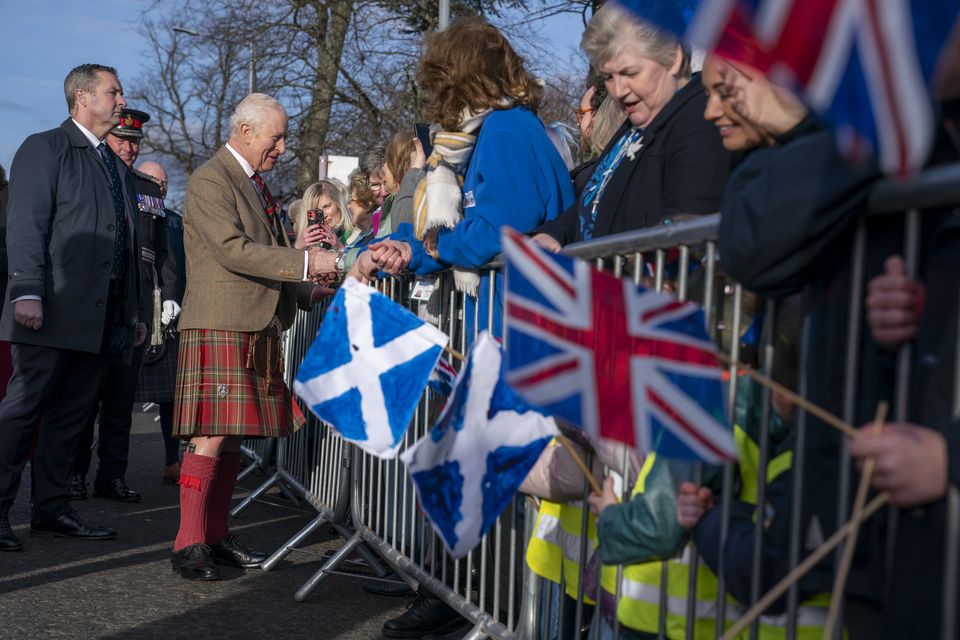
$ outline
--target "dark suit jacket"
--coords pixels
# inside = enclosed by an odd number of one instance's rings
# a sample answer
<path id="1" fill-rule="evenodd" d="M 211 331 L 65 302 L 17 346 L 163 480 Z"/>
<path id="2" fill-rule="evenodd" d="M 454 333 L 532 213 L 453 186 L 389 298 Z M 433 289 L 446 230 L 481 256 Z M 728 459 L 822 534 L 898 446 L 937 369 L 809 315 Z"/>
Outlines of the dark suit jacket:
<path id="1" fill-rule="evenodd" d="M 679 214 L 706 214 L 719 212 L 721 198 L 731 165 L 731 155 L 724 149 L 716 127 L 703 118 L 706 99 L 699 77 L 696 73 L 688 83 L 676 93 L 644 131 L 642 148 L 633 162 L 626 157 L 618 167 L 601 197 L 593 236 L 598 237 L 658 225 L 664 218 Z M 580 240 L 579 201 L 554 220 L 543 224 L 536 232 L 546 232 L 564 245 Z M 628 120 L 613 137 L 601 156 L 605 156 L 631 126 Z"/>
<path id="2" fill-rule="evenodd" d="M 8 199 L 8 190 L 4 189 L 0 191 L 0 285 L 4 294 L 7 287 L 7 268 L 6 235 Z M 3 294 L 0 298 L 0 316 L 2 316 L 5 297 Z"/>
<path id="3" fill-rule="evenodd" d="M 0 340 L 88 352 L 100 352 L 103 334 L 114 249 L 116 216 L 111 194 L 109 174 L 98 153 L 70 118 L 58 128 L 29 136 L 15 154 L 11 169 L 6 245 L 9 263 L 9 282 L 0 325 Z M 125 318 L 130 326 L 141 319 L 139 264 L 140 249 L 136 233 L 136 201 L 128 170 L 122 161 L 116 162 L 123 186 L 127 211 L 129 269 L 127 273 Z M 11 300 L 25 295 L 39 295 L 43 301 L 43 326 L 37 332 L 14 323 Z"/>

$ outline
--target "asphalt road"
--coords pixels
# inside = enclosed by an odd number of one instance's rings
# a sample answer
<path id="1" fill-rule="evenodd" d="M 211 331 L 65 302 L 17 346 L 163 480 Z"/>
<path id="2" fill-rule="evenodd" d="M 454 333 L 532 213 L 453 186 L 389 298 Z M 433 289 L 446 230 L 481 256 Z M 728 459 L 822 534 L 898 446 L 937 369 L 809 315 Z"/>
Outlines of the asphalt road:
<path id="1" fill-rule="evenodd" d="M 342 541 L 326 526 L 306 540 L 305 552 L 292 554 L 271 572 L 232 570 L 220 582 L 192 582 L 181 579 L 171 571 L 170 551 L 178 526 L 178 489 L 160 482 L 163 459 L 162 445 L 155 413 L 136 413 L 134 419 L 127 484 L 144 495 L 141 503 L 123 504 L 95 497 L 74 504 L 88 522 L 115 528 L 120 533 L 115 541 L 86 542 L 29 536 L 29 468 L 10 516 L 15 531 L 26 542 L 23 553 L 0 553 L 0 639 L 141 639 L 171 640 L 284 638 L 337 639 L 380 639 L 382 623 L 404 612 L 413 598 L 389 598 L 367 594 L 361 589 L 362 579 L 335 574 L 322 583 L 305 603 L 297 603 L 292 595 L 322 565 L 322 552 L 338 548 Z M 267 495 L 273 504 L 255 503 L 230 524 L 249 546 L 271 552 L 313 518 L 315 512 L 296 509 L 274 491 Z M 264 476 L 253 473 L 239 485 L 234 499 L 240 499 L 262 482 Z M 93 481 L 93 468 L 87 482 Z"/>

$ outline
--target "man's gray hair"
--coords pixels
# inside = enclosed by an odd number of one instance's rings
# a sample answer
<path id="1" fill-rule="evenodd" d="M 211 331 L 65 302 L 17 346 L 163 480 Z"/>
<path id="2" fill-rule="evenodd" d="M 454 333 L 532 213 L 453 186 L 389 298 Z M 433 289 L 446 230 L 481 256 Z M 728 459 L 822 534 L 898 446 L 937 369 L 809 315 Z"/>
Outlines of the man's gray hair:
<path id="1" fill-rule="evenodd" d="M 359 158 L 359 168 L 369 182 L 372 175 L 380 175 L 385 162 L 386 150 L 386 145 L 382 142 L 376 142 L 364 151 Z"/>
<path id="2" fill-rule="evenodd" d="M 285 110 L 279 101 L 269 95 L 261 93 L 253 93 L 248 95 L 236 106 L 229 123 L 231 136 L 238 133 L 241 125 L 246 124 L 256 130 L 261 122 L 265 113 L 271 110 L 278 110 L 286 114 Z"/>
<path id="3" fill-rule="evenodd" d="M 69 113 L 73 113 L 76 106 L 76 91 L 81 90 L 90 93 L 94 93 L 99 82 L 98 72 L 106 72 L 118 77 L 116 69 L 112 67 L 98 64 L 87 63 L 76 67 L 69 72 L 64 81 L 64 91 Z"/>

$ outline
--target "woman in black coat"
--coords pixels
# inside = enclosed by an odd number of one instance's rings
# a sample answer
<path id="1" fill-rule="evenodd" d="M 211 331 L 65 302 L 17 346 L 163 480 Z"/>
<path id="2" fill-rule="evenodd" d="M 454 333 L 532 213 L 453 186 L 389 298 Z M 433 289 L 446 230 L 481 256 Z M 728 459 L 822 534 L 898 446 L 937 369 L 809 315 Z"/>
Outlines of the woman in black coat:
<path id="1" fill-rule="evenodd" d="M 610 2 L 594 14 L 580 44 L 605 81 L 609 94 L 617 100 L 628 117 L 604 151 L 593 175 L 576 204 L 559 217 L 539 227 L 535 239 L 549 249 L 558 250 L 563 244 L 656 225 L 676 214 L 707 214 L 717 212 L 730 166 L 730 155 L 723 147 L 715 127 L 703 119 L 706 98 L 698 77 L 691 77 L 689 52 L 676 40 L 634 19 L 627 11 Z"/>

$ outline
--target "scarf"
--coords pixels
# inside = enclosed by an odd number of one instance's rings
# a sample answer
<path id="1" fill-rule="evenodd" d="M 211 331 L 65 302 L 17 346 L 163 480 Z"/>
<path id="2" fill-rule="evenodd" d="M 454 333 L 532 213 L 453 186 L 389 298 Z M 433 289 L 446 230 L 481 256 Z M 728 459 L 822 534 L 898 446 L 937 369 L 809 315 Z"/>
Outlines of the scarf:
<path id="1" fill-rule="evenodd" d="M 614 173 L 626 156 L 633 162 L 642 147 L 643 130 L 633 127 L 625 132 L 605 156 L 600 160 L 583 192 L 578 209 L 580 228 L 580 235 L 583 240 L 589 240 L 593 238 L 593 233 L 597 217 L 600 200 Z"/>
<path id="2" fill-rule="evenodd" d="M 475 133 L 492 109 L 488 109 L 479 113 L 465 112 L 458 132 L 435 131 L 432 135 L 433 150 L 425 166 L 425 176 L 418 185 L 414 197 L 414 234 L 421 241 L 432 228 L 454 228 L 462 219 L 462 187 L 466 170 L 477 140 Z M 476 269 L 454 267 L 454 281 L 458 290 L 476 298 L 479 288 L 479 275 Z"/>

